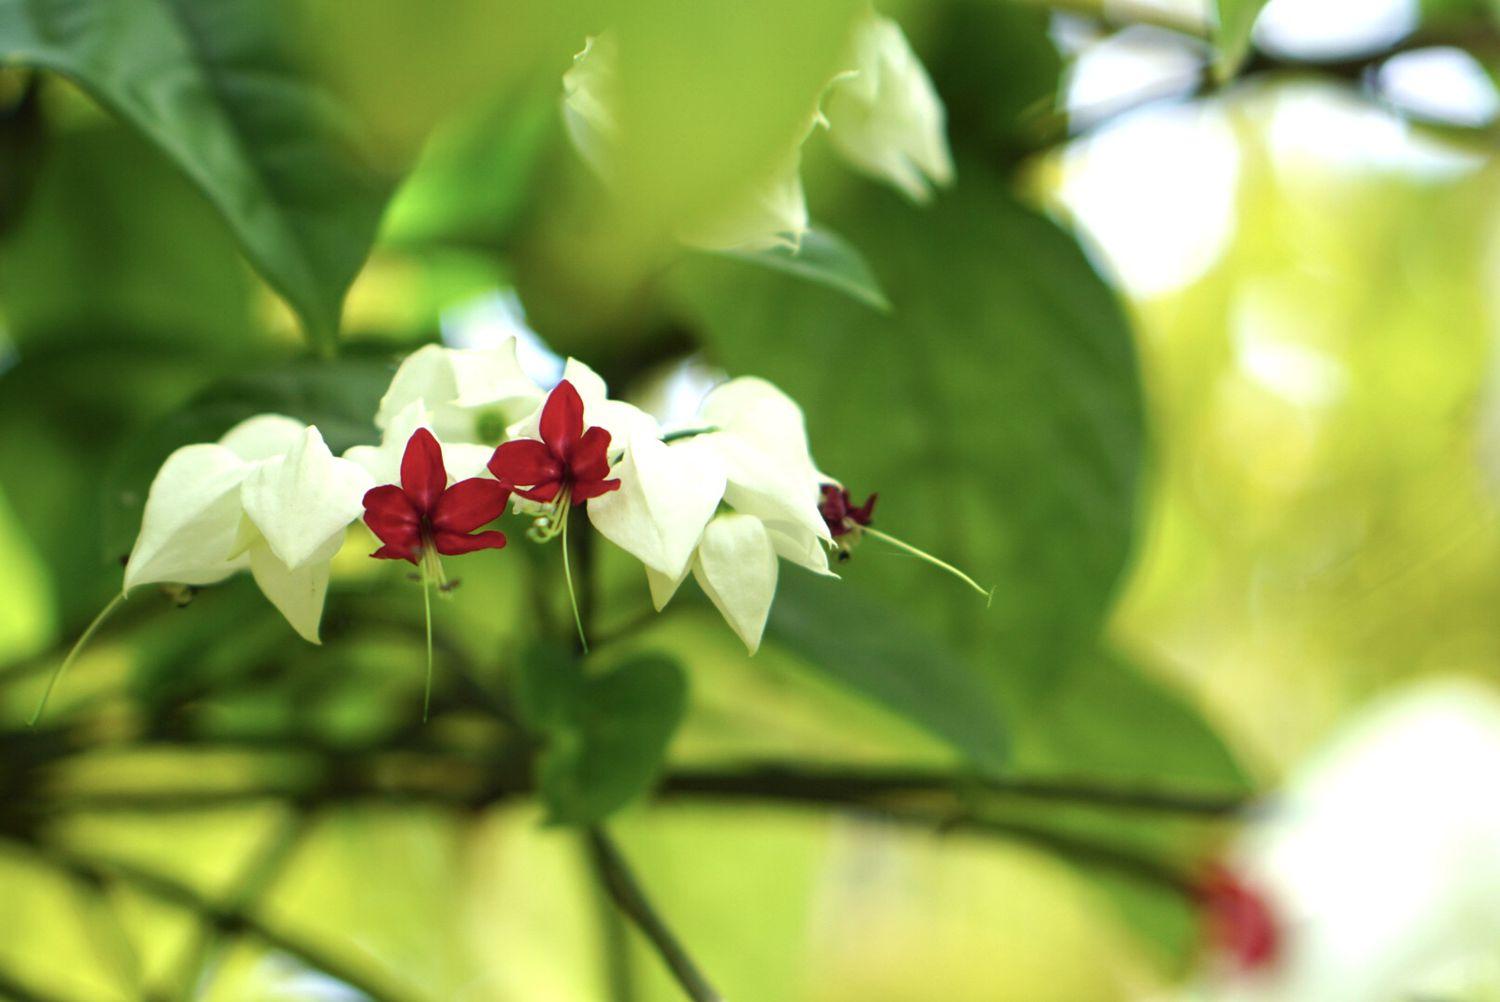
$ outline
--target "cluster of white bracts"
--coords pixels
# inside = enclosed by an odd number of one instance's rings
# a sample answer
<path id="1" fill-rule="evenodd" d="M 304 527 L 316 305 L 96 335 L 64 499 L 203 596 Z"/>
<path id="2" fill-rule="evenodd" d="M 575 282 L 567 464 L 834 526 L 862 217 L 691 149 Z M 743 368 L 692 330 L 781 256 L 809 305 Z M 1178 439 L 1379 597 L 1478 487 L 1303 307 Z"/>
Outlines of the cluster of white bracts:
<path id="1" fill-rule="evenodd" d="M 277 414 L 245 420 L 216 443 L 184 446 L 170 456 L 152 483 L 139 536 L 125 570 L 124 589 L 155 583 L 209 585 L 247 567 L 264 593 L 304 638 L 316 642 L 332 560 L 362 510 L 362 497 L 373 486 L 398 482 L 401 456 L 414 431 L 426 427 L 440 441 L 450 482 L 483 475 L 495 444 L 481 441 L 481 420 L 493 417 L 508 423 L 508 438 L 534 437 L 545 392 L 523 373 L 513 340 L 494 350 L 419 349 L 400 365 L 374 419 L 383 440 L 332 456 L 318 429 Z M 644 564 L 655 606 L 662 609 L 690 571 L 752 653 L 758 646 L 775 593 L 779 556 L 826 575 L 831 536 L 817 509 L 821 479 L 811 459 L 801 409 L 784 394 L 760 378 L 732 379 L 708 393 L 687 437 L 675 441 L 653 416 L 629 403 L 608 398 L 604 381 L 583 363 L 570 359 L 563 374 L 583 399 L 585 423 L 611 432 L 611 476 L 620 478 L 620 489 L 587 502 L 587 514 L 598 531 Z"/>
<path id="2" fill-rule="evenodd" d="M 725 208 L 722 215 L 681 236 L 687 244 L 712 249 L 761 249 L 780 246 L 796 249 L 810 226 L 800 174 L 801 144 L 817 125 L 825 127 L 833 147 L 856 169 L 894 186 L 918 203 L 930 197 L 932 185 L 945 186 L 953 179 L 953 165 L 945 133 L 945 110 L 926 71 L 897 24 L 868 8 L 854 28 L 845 69 L 834 76 L 815 105 L 808 109 L 806 128 L 778 163 L 741 200 Z M 612 162 L 619 139 L 616 38 L 609 32 L 590 38 L 563 79 L 564 112 L 570 138 L 584 159 L 605 180 L 613 176 Z"/>

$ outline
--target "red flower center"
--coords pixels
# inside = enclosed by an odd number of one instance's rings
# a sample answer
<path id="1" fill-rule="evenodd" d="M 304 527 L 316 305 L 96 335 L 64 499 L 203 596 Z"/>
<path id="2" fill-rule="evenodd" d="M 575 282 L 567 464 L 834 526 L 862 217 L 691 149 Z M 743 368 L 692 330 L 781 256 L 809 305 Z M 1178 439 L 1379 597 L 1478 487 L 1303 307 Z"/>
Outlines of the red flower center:
<path id="1" fill-rule="evenodd" d="M 848 491 L 834 484 L 826 483 L 821 486 L 822 500 L 818 508 L 832 536 L 838 537 L 854 531 L 856 527 L 871 525 L 873 510 L 878 494 L 869 495 L 862 506 L 854 507 Z"/>
<path id="2" fill-rule="evenodd" d="M 569 381 L 563 380 L 550 393 L 541 413 L 539 424 L 540 439 L 517 439 L 501 443 L 487 465 L 498 481 L 521 496 L 539 502 L 551 502 L 565 491 L 574 506 L 620 487 L 619 479 L 608 479 L 610 432 L 596 426 L 585 428 L 582 399 Z"/>
<path id="3" fill-rule="evenodd" d="M 496 480 L 475 477 L 447 486 L 447 475 L 440 445 L 426 428 L 419 428 L 409 439 L 400 466 L 401 485 L 385 485 L 373 488 L 364 495 L 365 522 L 383 544 L 372 556 L 383 559 L 402 559 L 418 565 L 422 552 L 430 547 L 445 555 L 457 555 L 483 549 L 505 547 L 507 537 L 499 531 L 474 532 L 503 513 L 511 490 Z"/>
<path id="4" fill-rule="evenodd" d="M 1275 961 L 1280 946 L 1281 934 L 1276 918 L 1263 895 L 1230 870 L 1216 865 L 1200 880 L 1197 887 L 1203 920 L 1205 937 L 1209 946 L 1228 958 L 1240 971 L 1249 972 L 1263 969 Z"/>

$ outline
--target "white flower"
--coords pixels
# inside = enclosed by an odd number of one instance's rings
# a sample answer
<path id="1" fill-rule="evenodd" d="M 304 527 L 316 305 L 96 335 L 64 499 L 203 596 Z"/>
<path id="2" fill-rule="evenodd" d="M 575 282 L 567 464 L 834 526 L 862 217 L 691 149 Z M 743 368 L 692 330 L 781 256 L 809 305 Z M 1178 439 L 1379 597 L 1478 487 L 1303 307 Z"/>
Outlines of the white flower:
<path id="1" fill-rule="evenodd" d="M 779 572 L 778 556 L 822 575 L 831 575 L 826 554 L 832 538 L 818 510 L 820 479 L 809 453 L 802 411 L 789 397 L 763 379 L 743 378 L 726 382 L 709 393 L 700 409 L 701 424 L 714 430 L 666 447 L 673 452 L 692 448 L 677 465 L 673 491 L 682 494 L 723 483 L 723 501 L 732 511 L 719 513 L 710 520 L 692 548 L 692 558 L 675 571 L 645 562 L 654 605 L 661 610 L 675 593 L 689 570 L 752 654 L 758 649 L 773 601 Z M 659 529 L 679 546 L 688 533 L 670 522 Z"/>
<path id="2" fill-rule="evenodd" d="M 212 584 L 248 567 L 261 590 L 303 638 L 316 644 L 331 560 L 341 545 L 346 527 L 360 515 L 362 496 L 373 481 L 359 465 L 332 456 L 318 429 L 279 415 L 261 415 L 236 425 L 218 443 L 184 446 L 169 456 L 150 487 L 140 532 L 125 569 L 124 591 L 149 583 Z"/>
<path id="3" fill-rule="evenodd" d="M 698 248 L 720 250 L 755 250 L 776 247 L 798 248 L 810 224 L 800 174 L 800 147 L 805 134 L 740 198 L 709 218 L 695 221 L 682 235 L 683 242 Z M 614 181 L 614 162 L 619 147 L 617 45 L 614 36 L 607 32 L 587 39 L 583 50 L 575 55 L 573 66 L 563 75 L 563 113 L 569 137 L 585 161 L 606 182 Z M 811 129 L 817 114 L 810 109 L 807 128 Z"/>
<path id="4" fill-rule="evenodd" d="M 1292 779 L 1288 789 L 1254 822 L 1227 862 L 1228 871 L 1261 896 L 1275 931 L 1275 948 L 1250 969 L 1227 963 L 1209 978 L 1207 998 L 1248 1002 L 1380 1002 L 1421 997 L 1425 986 L 1500 948 L 1500 800 L 1489 793 L 1500 770 L 1500 700 L 1478 684 L 1425 684 L 1368 715 Z"/>
<path id="5" fill-rule="evenodd" d="M 407 357 L 400 365 L 380 403 L 375 420 L 376 427 L 385 432 L 414 403 L 420 402 L 428 412 L 424 422 L 439 440 L 451 443 L 476 443 L 482 441 L 478 420 L 486 414 L 498 414 L 502 422 L 510 422 L 535 407 L 543 392 L 525 374 L 517 359 L 515 338 L 511 338 L 495 349 L 451 349 L 428 344 Z"/>
<path id="6" fill-rule="evenodd" d="M 822 107 L 831 143 L 855 168 L 892 184 L 918 203 L 930 198 L 930 185 L 946 186 L 953 178 L 953 165 L 945 134 L 945 110 L 927 73 L 898 25 L 870 9 L 855 28 L 853 71 L 834 79 L 824 97 Z"/>
<path id="7" fill-rule="evenodd" d="M 355 446 L 345 451 L 344 458 L 361 466 L 377 485 L 399 483 L 401 461 L 411 436 L 420 428 L 426 428 L 439 438 L 450 483 L 483 474 L 487 463 L 494 450 L 492 446 L 460 442 L 444 442 L 433 427 L 433 420 L 424 402 L 419 399 L 411 402 L 386 423 L 380 446 Z"/>

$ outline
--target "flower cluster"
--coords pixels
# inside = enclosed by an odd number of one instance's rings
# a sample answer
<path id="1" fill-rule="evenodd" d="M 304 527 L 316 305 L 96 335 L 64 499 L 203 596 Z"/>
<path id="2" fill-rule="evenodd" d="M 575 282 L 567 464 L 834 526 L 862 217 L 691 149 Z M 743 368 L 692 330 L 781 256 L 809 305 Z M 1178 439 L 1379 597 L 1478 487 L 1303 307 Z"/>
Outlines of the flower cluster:
<path id="1" fill-rule="evenodd" d="M 140 533 L 126 566 L 124 591 L 153 583 L 207 586 L 245 568 L 300 635 L 316 644 L 331 563 L 352 524 L 361 519 L 380 542 L 372 557 L 411 562 L 426 584 L 445 584 L 441 559 L 506 546 L 505 533 L 485 528 L 511 509 L 534 520 L 528 536 L 541 542 L 566 533 L 569 514 L 580 506 L 596 531 L 642 563 L 654 605 L 663 609 L 690 573 L 752 654 L 761 643 L 783 560 L 830 577 L 829 554 L 844 556 L 866 532 L 906 547 L 871 526 L 875 496 L 856 507 L 843 487 L 820 473 L 812 458 L 801 408 L 781 390 L 757 377 L 731 379 L 708 391 L 691 421 L 674 431 L 637 406 L 610 397 L 604 381 L 584 363 L 571 358 L 554 388 L 539 387 L 522 373 L 513 339 L 497 350 L 459 350 L 428 345 L 400 365 L 374 419 L 382 440 L 333 456 L 318 429 L 280 415 L 260 415 L 235 427 L 216 443 L 184 446 L 169 457 L 152 484 Z M 482 441 L 489 425 L 506 430 L 498 445 Z"/>
<path id="2" fill-rule="evenodd" d="M 950 184 L 954 169 L 945 134 L 945 111 L 929 76 L 898 25 L 868 7 L 854 25 L 842 70 L 833 76 L 814 107 L 808 107 L 806 125 L 797 141 L 743 198 L 681 236 L 687 244 L 708 249 L 754 250 L 775 247 L 797 249 L 810 224 L 800 173 L 801 144 L 818 127 L 826 128 L 830 144 L 854 168 L 895 187 L 917 203 L 928 200 L 932 187 Z M 563 105 L 569 136 L 580 154 L 601 177 L 609 180 L 620 136 L 617 38 L 607 31 L 589 39 L 563 79 Z"/>

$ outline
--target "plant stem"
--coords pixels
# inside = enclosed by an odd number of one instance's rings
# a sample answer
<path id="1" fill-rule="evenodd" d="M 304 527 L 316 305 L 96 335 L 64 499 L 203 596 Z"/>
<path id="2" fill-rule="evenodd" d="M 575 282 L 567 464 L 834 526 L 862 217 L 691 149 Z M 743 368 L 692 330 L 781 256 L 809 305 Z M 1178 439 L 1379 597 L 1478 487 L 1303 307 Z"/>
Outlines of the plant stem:
<path id="1" fill-rule="evenodd" d="M 635 1002 L 634 980 L 627 929 L 621 913 L 602 886 L 594 884 L 591 888 L 591 895 L 597 908 L 606 983 L 605 988 L 610 1002 Z M 583 847 L 587 859 L 592 863 L 592 848 L 585 837 Z"/>
<path id="2" fill-rule="evenodd" d="M 422 570 L 426 647 L 426 675 L 423 706 L 423 723 L 427 722 L 429 716 L 433 674 L 433 634 L 431 604 L 431 576 L 424 560 Z"/>
<path id="3" fill-rule="evenodd" d="M 224 934 L 247 934 L 368 996 L 374 1002 L 399 1002 L 420 997 L 403 988 L 384 983 L 382 979 L 348 965 L 335 956 L 276 929 L 245 910 L 216 903 L 200 894 L 197 890 L 171 876 L 140 867 L 125 861 L 85 856 L 54 845 L 31 844 L 41 859 L 67 873 L 92 879 L 115 877 L 132 885 L 149 896 L 193 912 Z"/>
<path id="4" fill-rule="evenodd" d="M 981 586 L 972 578 L 952 565 L 895 537 L 866 525 L 861 532 L 881 540 L 929 563 L 953 575 L 987 598 L 987 605 L 993 601 L 994 588 L 986 589 Z"/>
<path id="5" fill-rule="evenodd" d="M 125 593 L 121 592 L 112 599 L 91 622 L 49 679 L 40 701 L 28 722 L 29 726 L 34 726 L 42 715 L 55 685 L 67 669 L 71 666 L 94 635 L 125 599 Z"/>
<path id="6" fill-rule="evenodd" d="M 587 835 L 591 856 L 602 884 L 616 905 L 651 942 L 687 996 L 694 1002 L 722 1002 L 723 997 L 715 990 L 651 905 L 618 849 L 603 829 L 597 826 L 589 829 Z"/>
<path id="7" fill-rule="evenodd" d="M 561 541 L 565 579 L 579 640 L 584 654 L 590 653 L 571 572 L 568 527 L 571 517 L 572 508 L 570 499 L 565 496 L 562 500 L 563 509 L 562 516 Z"/>

